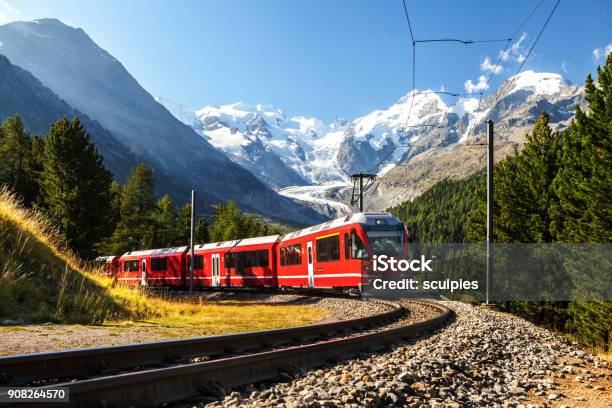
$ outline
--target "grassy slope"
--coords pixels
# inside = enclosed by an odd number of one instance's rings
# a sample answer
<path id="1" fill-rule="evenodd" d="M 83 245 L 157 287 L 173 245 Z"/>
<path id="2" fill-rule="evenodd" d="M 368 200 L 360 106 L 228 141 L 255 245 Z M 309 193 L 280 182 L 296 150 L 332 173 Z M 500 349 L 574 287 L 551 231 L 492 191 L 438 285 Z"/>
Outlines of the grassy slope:
<path id="1" fill-rule="evenodd" d="M 204 332 L 218 333 L 265 329 L 309 323 L 326 317 L 326 311 L 315 307 L 289 306 L 272 306 L 248 304 L 240 305 L 176 302 L 124 287 L 113 287 L 111 280 L 103 277 L 91 270 L 53 238 L 55 234 L 47 221 L 34 211 L 23 209 L 7 190 L 0 190 L 0 320 L 17 320 L 25 322 L 40 322 L 101 324 L 120 321 L 122 325 L 139 324 L 179 327 L 192 327 Z"/>

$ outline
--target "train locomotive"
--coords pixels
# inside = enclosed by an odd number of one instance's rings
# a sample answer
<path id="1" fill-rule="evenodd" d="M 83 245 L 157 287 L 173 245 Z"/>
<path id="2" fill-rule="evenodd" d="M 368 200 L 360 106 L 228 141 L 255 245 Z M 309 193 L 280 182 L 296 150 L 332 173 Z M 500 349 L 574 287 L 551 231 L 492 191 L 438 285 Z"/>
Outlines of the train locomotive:
<path id="1" fill-rule="evenodd" d="M 357 292 L 377 274 L 372 270 L 372 256 L 382 254 L 402 258 L 407 258 L 409 237 L 407 228 L 399 219 L 386 212 L 372 213 L 357 213 L 282 235 L 275 235 L 204 244 L 194 246 L 193 288 L 261 288 L 330 290 L 344 292 Z M 105 270 L 112 270 L 119 284 L 155 287 L 184 287 L 189 285 L 190 252 L 188 246 L 127 252 L 119 257 L 101 257 Z"/>

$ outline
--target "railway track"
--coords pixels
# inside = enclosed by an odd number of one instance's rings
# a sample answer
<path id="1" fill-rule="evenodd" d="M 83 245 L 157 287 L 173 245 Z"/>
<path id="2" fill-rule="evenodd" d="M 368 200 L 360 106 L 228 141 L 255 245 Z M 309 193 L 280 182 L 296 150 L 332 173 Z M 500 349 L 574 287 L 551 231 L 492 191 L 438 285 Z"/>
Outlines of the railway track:
<path id="1" fill-rule="evenodd" d="M 437 328 L 449 319 L 452 312 L 444 306 L 428 302 L 421 302 L 437 310 L 438 314 L 433 318 L 413 324 L 354 334 L 358 330 L 373 328 L 389 323 L 401 317 L 405 311 L 399 305 L 391 304 L 391 309 L 381 314 L 343 321 L 239 334 L 120 346 L 23 355 L 0 358 L 0 385 L 18 386 L 23 385 L 34 386 L 44 390 L 59 387 L 69 387 L 70 403 L 58 403 L 57 406 L 96 407 L 151 406 L 206 395 L 217 395 L 220 390 L 277 378 L 282 371 L 291 372 L 293 367 L 310 368 L 357 355 L 364 350 L 374 351 L 385 348 L 393 343 Z"/>

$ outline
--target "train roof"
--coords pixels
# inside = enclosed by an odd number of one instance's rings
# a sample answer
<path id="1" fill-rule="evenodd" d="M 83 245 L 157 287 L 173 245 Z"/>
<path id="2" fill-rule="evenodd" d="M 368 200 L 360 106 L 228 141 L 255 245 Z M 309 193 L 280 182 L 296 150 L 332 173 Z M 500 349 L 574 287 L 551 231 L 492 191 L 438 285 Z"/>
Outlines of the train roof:
<path id="1" fill-rule="evenodd" d="M 165 248 L 136 251 L 127 252 L 122 255 L 122 257 L 144 256 L 159 255 L 167 255 L 185 252 L 188 248 L 188 246 L 183 246 L 179 247 Z"/>
<path id="2" fill-rule="evenodd" d="M 368 212 L 366 213 L 356 213 L 320 224 L 313 226 L 284 235 L 280 241 L 284 241 L 312 234 L 325 229 L 335 228 L 356 223 L 366 225 L 380 225 L 381 220 L 383 220 L 385 225 L 396 225 L 401 224 L 401 221 L 391 214 L 387 212 Z"/>
<path id="3" fill-rule="evenodd" d="M 272 235 L 263 237 L 247 238 L 238 240 L 210 243 L 202 245 L 196 245 L 194 250 L 207 250 L 220 248 L 237 247 L 260 244 L 271 244 L 277 242 L 280 236 L 278 235 Z"/>
<path id="4" fill-rule="evenodd" d="M 111 261 L 111 262 L 116 258 L 118 258 L 118 256 L 112 255 L 108 256 L 100 256 L 94 259 L 96 260 L 93 261 L 98 262 L 107 262 Z"/>

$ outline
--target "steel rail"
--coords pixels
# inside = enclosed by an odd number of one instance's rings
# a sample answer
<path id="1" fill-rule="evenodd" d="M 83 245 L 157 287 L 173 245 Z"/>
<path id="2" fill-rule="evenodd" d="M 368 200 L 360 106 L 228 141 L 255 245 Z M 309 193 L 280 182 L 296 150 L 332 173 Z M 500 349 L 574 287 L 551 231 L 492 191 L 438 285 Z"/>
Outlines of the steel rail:
<path id="1" fill-rule="evenodd" d="M 37 381 L 46 380 L 76 379 L 117 373 L 122 370 L 185 363 L 196 357 L 213 357 L 266 348 L 324 337 L 374 326 L 399 318 L 404 312 L 401 307 L 390 302 L 385 302 L 392 308 L 382 313 L 366 317 L 286 328 L 216 336 L 200 337 L 177 340 L 106 347 L 78 349 L 0 357 L 0 386 L 15 385 L 31 385 Z"/>
<path id="2" fill-rule="evenodd" d="M 360 334 L 341 339 L 335 339 L 275 350 L 203 362 L 116 375 L 43 387 L 41 389 L 61 386 L 70 388 L 70 404 L 60 404 L 56 406 L 91 407 L 141 407 L 158 405 L 206 395 L 223 394 L 220 390 L 278 378 L 282 371 L 292 371 L 292 367 L 312 368 L 357 355 L 365 350 L 375 351 L 382 350 L 396 342 L 437 329 L 450 319 L 454 312 L 444 306 L 429 302 L 423 302 L 437 309 L 441 312 L 433 318 L 420 322 L 375 332 Z"/>

